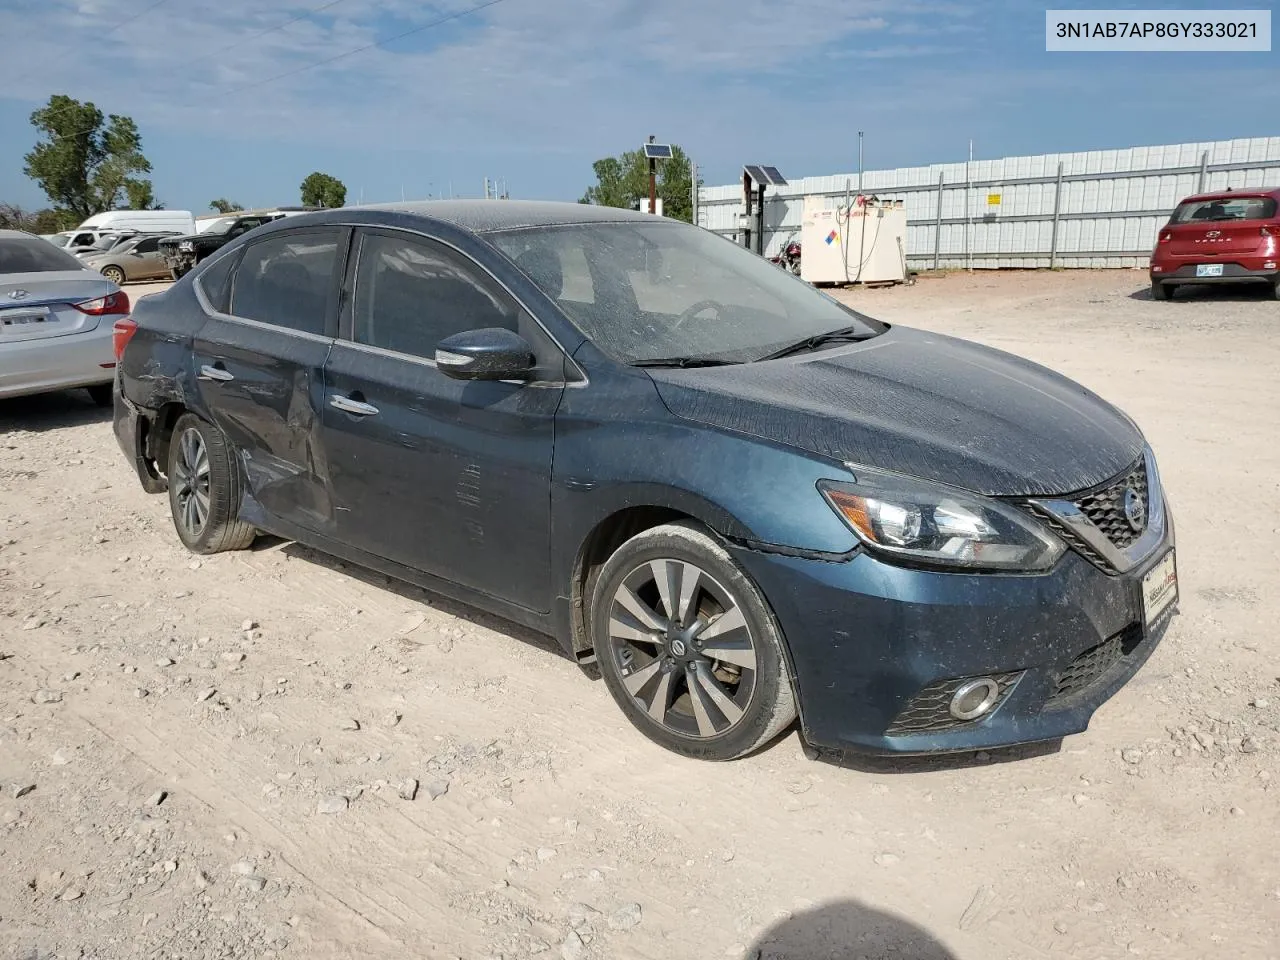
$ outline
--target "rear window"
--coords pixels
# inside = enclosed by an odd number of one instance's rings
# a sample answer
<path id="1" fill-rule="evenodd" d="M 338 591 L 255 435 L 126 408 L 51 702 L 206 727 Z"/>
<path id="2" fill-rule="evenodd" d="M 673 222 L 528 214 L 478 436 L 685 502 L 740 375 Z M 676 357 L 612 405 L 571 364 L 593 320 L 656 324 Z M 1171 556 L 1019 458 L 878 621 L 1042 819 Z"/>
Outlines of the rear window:
<path id="1" fill-rule="evenodd" d="M 37 237 L 24 238 L 16 237 L 0 238 L 0 274 L 15 274 L 83 270 L 83 264 L 73 256 Z"/>
<path id="2" fill-rule="evenodd" d="M 1277 211 L 1277 201 L 1270 197 L 1251 197 L 1243 196 L 1238 198 L 1225 198 L 1188 202 L 1179 205 L 1172 215 L 1170 224 L 1208 222 L 1266 220 L 1275 218 Z"/>

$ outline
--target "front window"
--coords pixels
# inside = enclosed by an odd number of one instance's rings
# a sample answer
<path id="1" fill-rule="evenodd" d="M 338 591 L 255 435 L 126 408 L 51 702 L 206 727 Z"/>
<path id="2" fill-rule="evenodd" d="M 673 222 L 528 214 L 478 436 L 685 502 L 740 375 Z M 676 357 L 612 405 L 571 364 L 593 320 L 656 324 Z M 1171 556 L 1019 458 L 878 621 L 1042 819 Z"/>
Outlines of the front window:
<path id="1" fill-rule="evenodd" d="M 868 338 L 886 330 L 883 324 L 858 314 L 762 258 L 706 230 L 673 222 L 649 221 L 531 228 L 489 234 L 489 239 L 515 262 L 601 350 L 620 362 L 633 363 L 675 357 L 732 362 L 752 362 L 798 340 L 851 326 Z"/>
<path id="2" fill-rule="evenodd" d="M 1170 220 L 1171 225 L 1201 222 L 1245 221 L 1266 220 L 1275 218 L 1277 213 L 1277 202 L 1273 197 L 1237 197 L 1185 202 L 1177 207 Z"/>
<path id="3" fill-rule="evenodd" d="M 221 235 L 229 232 L 233 225 L 237 222 L 237 218 L 225 218 L 215 220 L 202 232 L 212 235 Z"/>

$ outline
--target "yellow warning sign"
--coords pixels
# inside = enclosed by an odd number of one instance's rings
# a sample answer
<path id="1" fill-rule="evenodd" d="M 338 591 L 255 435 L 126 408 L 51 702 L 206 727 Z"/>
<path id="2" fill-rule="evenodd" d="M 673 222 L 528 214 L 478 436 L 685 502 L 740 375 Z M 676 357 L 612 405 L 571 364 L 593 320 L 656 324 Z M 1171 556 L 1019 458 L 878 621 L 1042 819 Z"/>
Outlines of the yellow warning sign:
<path id="1" fill-rule="evenodd" d="M 990 206 L 997 206 L 1001 204 L 1002 196 L 1000 193 L 989 193 L 987 196 L 987 204 Z"/>

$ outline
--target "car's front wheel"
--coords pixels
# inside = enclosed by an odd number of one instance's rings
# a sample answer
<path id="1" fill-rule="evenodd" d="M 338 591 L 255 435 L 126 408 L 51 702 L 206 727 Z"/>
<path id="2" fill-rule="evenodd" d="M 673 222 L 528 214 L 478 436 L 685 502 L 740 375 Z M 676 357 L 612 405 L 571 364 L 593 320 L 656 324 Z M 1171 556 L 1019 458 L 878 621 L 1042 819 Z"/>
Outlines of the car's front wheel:
<path id="1" fill-rule="evenodd" d="M 590 619 L 594 649 L 606 686 L 629 720 L 651 740 L 675 752 L 702 760 L 732 760 L 754 751 L 785 729 L 796 717 L 795 698 L 784 657 L 780 630 L 765 598 L 718 541 L 705 528 L 689 523 L 672 523 L 647 530 L 624 543 L 605 564 L 592 591 Z"/>
<path id="2" fill-rule="evenodd" d="M 102 268 L 101 273 L 105 278 L 118 286 L 123 286 L 127 279 L 124 270 L 118 266 L 113 265 L 109 265 Z"/>
<path id="3" fill-rule="evenodd" d="M 237 519 L 243 491 L 241 477 L 232 446 L 216 427 L 189 413 L 178 419 L 170 440 L 167 472 L 169 501 L 176 532 L 186 547 L 195 553 L 206 554 L 248 548 L 255 538 L 257 530 Z"/>

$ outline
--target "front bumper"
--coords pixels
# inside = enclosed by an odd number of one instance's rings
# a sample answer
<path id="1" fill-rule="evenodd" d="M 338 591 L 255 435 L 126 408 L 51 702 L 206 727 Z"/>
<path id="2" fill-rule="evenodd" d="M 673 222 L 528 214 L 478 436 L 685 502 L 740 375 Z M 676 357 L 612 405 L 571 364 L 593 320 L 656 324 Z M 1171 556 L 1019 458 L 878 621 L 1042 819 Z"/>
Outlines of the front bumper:
<path id="1" fill-rule="evenodd" d="M 102 318 L 93 329 L 62 336 L 0 344 L 0 398 L 30 395 L 109 383 L 114 376 L 115 360 L 112 341 L 112 323 L 110 318 Z"/>
<path id="2" fill-rule="evenodd" d="M 1136 673 L 1164 634 L 1177 604 L 1150 626 L 1143 623 L 1141 577 L 1165 557 L 1174 543 L 1172 518 L 1167 519 L 1164 539 L 1143 562 L 1124 575 L 1108 575 L 1071 550 L 1046 574 L 1036 576 L 948 573 L 899 567 L 862 551 L 844 563 L 764 553 L 735 546 L 733 555 L 761 587 L 782 627 L 792 661 L 804 734 L 813 745 L 887 755 L 974 750 L 1056 739 L 1085 730 L 1094 711 Z M 1004 692 L 995 709 L 977 721 L 958 722 L 948 716 L 945 703 L 949 680 L 995 676 Z M 941 722 L 930 726 L 927 715 L 931 709 Z"/>

